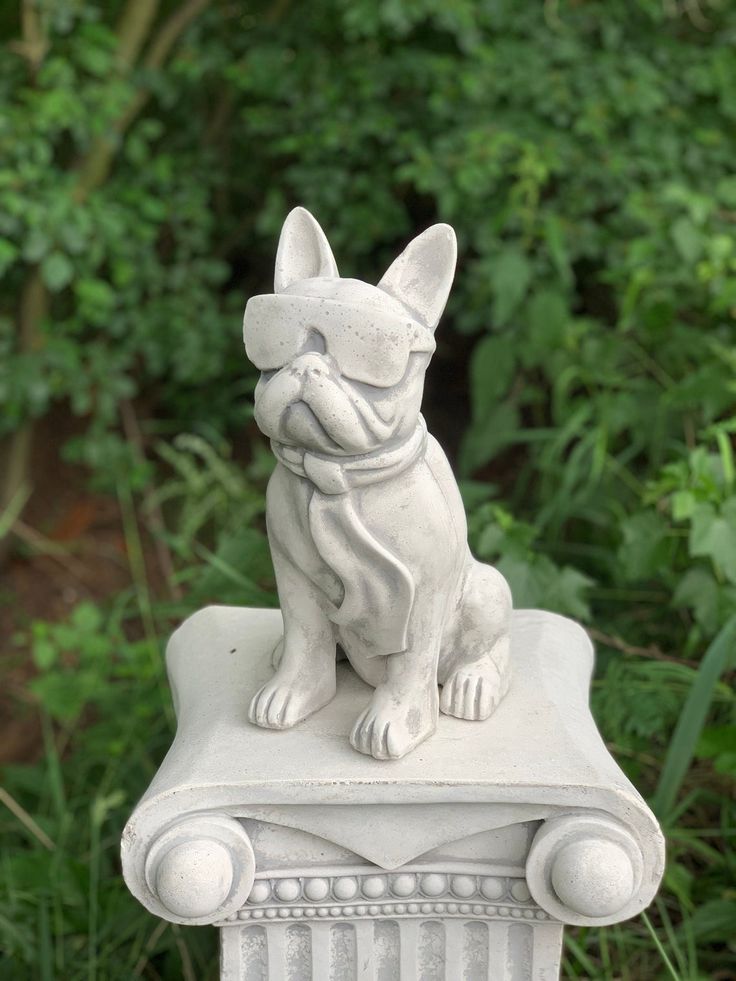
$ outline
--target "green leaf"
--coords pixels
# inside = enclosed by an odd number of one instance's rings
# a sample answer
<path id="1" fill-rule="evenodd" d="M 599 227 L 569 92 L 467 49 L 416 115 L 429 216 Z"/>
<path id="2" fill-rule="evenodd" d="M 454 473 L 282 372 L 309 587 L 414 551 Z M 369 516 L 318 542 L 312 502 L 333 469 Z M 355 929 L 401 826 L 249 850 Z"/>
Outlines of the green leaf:
<path id="1" fill-rule="evenodd" d="M 570 318 L 568 303 L 558 291 L 547 289 L 534 294 L 528 304 L 528 330 L 529 344 L 522 354 L 523 361 L 531 363 L 540 363 L 549 358 L 551 353 L 558 351 L 564 345 L 566 328 Z"/>
<path id="2" fill-rule="evenodd" d="M 673 493 L 671 499 L 671 504 L 672 516 L 675 521 L 681 521 L 689 519 L 692 515 L 695 508 L 696 500 L 695 495 L 690 490 L 681 490 Z"/>
<path id="3" fill-rule="evenodd" d="M 26 260 L 31 263 L 36 263 L 42 259 L 47 253 L 50 247 L 51 242 L 45 231 L 39 228 L 31 228 L 23 246 L 23 255 Z"/>
<path id="4" fill-rule="evenodd" d="M 109 50 L 90 44 L 81 44 L 78 49 L 78 59 L 83 68 L 91 74 L 101 78 L 108 72 L 112 61 L 112 56 Z"/>
<path id="5" fill-rule="evenodd" d="M 692 760 L 709 711 L 716 685 L 724 671 L 736 662 L 736 614 L 729 620 L 709 646 L 701 662 L 670 742 L 652 803 L 655 813 L 663 820 L 667 819 L 673 807 Z"/>
<path id="6" fill-rule="evenodd" d="M 696 756 L 701 759 L 712 759 L 714 768 L 717 772 L 736 777 L 736 725 L 725 725 L 706 728 L 703 732 L 696 749 Z"/>
<path id="7" fill-rule="evenodd" d="M 497 405 L 500 398 L 507 392 L 513 377 L 515 361 L 513 338 L 505 335 L 496 336 L 492 335 L 484 338 L 474 348 L 471 363 L 471 393 L 474 419 L 485 420 Z"/>
<path id="8" fill-rule="evenodd" d="M 15 260 L 19 251 L 17 245 L 6 239 L 0 237 L 0 276 L 4 274 L 6 270 L 10 267 Z"/>
<path id="9" fill-rule="evenodd" d="M 550 609 L 556 612 L 585 620 L 590 619 L 590 610 L 586 598 L 586 593 L 592 584 L 592 580 L 584 574 L 570 567 L 559 568 L 546 556 L 520 556 L 506 553 L 496 564 L 499 571 L 505 576 L 511 588 L 515 606 L 520 608 L 539 607 Z"/>
<path id="10" fill-rule="evenodd" d="M 531 277 L 531 266 L 523 253 L 511 246 L 498 257 L 492 267 L 491 281 L 494 297 L 492 314 L 494 326 L 502 326 L 506 324 L 525 296 Z"/>
<path id="11" fill-rule="evenodd" d="M 67 256 L 59 252 L 51 252 L 43 261 L 41 267 L 42 274 L 44 281 L 51 292 L 58 292 L 70 283 L 73 277 L 74 272 L 74 268 Z"/>
<path id="12" fill-rule="evenodd" d="M 717 629 L 719 621 L 720 597 L 720 588 L 713 575 L 707 568 L 690 568 L 682 577 L 674 591 L 672 601 L 673 607 L 690 607 L 693 611 L 695 618 L 709 634 Z"/>
<path id="13" fill-rule="evenodd" d="M 56 661 L 58 656 L 57 650 L 53 643 L 47 639 L 41 638 L 34 641 L 32 649 L 33 659 L 37 667 L 41 670 L 46 670 L 52 666 Z"/>
<path id="14" fill-rule="evenodd" d="M 502 402 L 488 414 L 486 418 L 473 423 L 466 433 L 461 446 L 459 470 L 463 476 L 469 476 L 480 467 L 493 459 L 494 455 L 511 442 L 518 431 L 519 415 L 517 408 L 506 402 Z"/>
<path id="15" fill-rule="evenodd" d="M 587 593 L 594 584 L 593 579 L 575 568 L 567 566 L 558 569 L 551 577 L 551 581 L 547 588 L 546 601 L 552 609 L 584 621 L 589 621 L 591 616 L 590 606 L 587 601 Z"/>
<path id="16" fill-rule="evenodd" d="M 73 611 L 70 619 L 73 626 L 84 633 L 90 634 L 94 634 L 102 629 L 103 619 L 102 613 L 93 603 L 87 602 L 82 602 L 77 605 Z"/>
<path id="17" fill-rule="evenodd" d="M 490 501 L 498 492 L 498 488 L 494 485 L 485 481 L 474 481 L 471 479 L 458 479 L 458 485 L 466 511 L 470 511 Z"/>
<path id="18" fill-rule="evenodd" d="M 650 510 L 631 515 L 624 519 L 621 526 L 623 541 L 618 553 L 623 573 L 626 579 L 631 582 L 644 580 L 652 577 L 662 568 L 671 563 L 671 544 L 668 535 L 668 527 L 663 517 L 657 512 Z"/>
<path id="19" fill-rule="evenodd" d="M 563 283 L 570 284 L 573 279 L 568 248 L 566 243 L 562 221 L 558 215 L 551 213 L 546 218 L 544 229 L 544 235 L 549 252 L 557 272 Z"/>
<path id="20" fill-rule="evenodd" d="M 95 689 L 99 684 L 99 678 L 83 672 L 65 673 L 56 672 L 43 675 L 31 682 L 30 687 L 52 717 L 65 721 L 71 721 L 77 718 L 89 698 L 93 696 Z"/>
<path id="21" fill-rule="evenodd" d="M 732 943 L 736 928 L 736 904 L 733 900 L 719 899 L 705 902 L 695 911 L 689 923 L 689 927 L 698 940 L 728 944 Z"/>
<path id="22" fill-rule="evenodd" d="M 93 825 L 100 828 L 105 822 L 109 814 L 125 802 L 125 795 L 122 790 L 117 789 L 106 795 L 102 796 L 96 795 L 92 801 L 90 808 L 90 814 Z"/>
<path id="23" fill-rule="evenodd" d="M 651 748 L 665 744 L 667 731 L 674 727 L 681 712 L 685 698 L 694 677 L 693 668 L 678 663 L 626 657 L 616 654 L 608 660 L 603 684 L 593 692 L 596 717 L 607 737 L 617 741 L 644 740 Z"/>
<path id="24" fill-rule="evenodd" d="M 677 249 L 683 260 L 689 263 L 693 263 L 700 257 L 703 247 L 703 237 L 700 231 L 690 219 L 683 216 L 676 220 L 672 227 L 672 237 Z"/>
<path id="25" fill-rule="evenodd" d="M 696 506 L 693 512 L 689 541 L 690 552 L 694 556 L 709 557 L 715 565 L 732 583 L 736 583 L 736 498 L 730 498 L 723 504 L 720 515 L 712 504 L 702 502 Z"/>
<path id="26" fill-rule="evenodd" d="M 708 728 L 704 730 L 697 747 L 697 755 L 701 758 L 710 758 L 724 752 L 736 753 L 736 725 L 723 725 Z"/>

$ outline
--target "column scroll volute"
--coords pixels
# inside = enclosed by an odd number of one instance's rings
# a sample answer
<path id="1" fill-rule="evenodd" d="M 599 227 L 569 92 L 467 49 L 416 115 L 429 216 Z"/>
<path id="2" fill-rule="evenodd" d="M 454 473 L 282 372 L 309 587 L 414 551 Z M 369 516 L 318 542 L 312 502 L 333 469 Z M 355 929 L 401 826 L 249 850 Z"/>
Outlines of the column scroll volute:
<path id="1" fill-rule="evenodd" d="M 644 884 L 644 857 L 637 839 L 621 822 L 601 812 L 583 812 L 559 815 L 543 823 L 534 839 L 526 862 L 526 878 L 531 893 L 537 904 L 555 918 L 570 925 L 605 925 L 620 922 L 640 912 L 651 901 L 650 890 Z"/>
<path id="2" fill-rule="evenodd" d="M 240 822 L 225 814 L 203 812 L 186 816 L 168 825 L 149 843 L 143 862 L 143 882 L 138 884 L 145 893 L 145 905 L 155 914 L 171 922 L 189 925 L 206 925 L 225 919 L 242 906 L 252 888 L 255 872 L 255 859 L 250 841 Z"/>

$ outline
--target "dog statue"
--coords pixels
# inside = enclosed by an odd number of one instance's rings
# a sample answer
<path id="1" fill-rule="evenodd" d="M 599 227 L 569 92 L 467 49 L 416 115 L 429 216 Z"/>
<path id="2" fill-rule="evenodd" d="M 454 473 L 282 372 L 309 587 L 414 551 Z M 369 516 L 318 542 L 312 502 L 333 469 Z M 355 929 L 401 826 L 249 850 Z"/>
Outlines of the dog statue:
<path id="1" fill-rule="evenodd" d="M 335 694 L 338 645 L 360 677 L 376 690 L 354 725 L 349 741 L 356 750 L 379 759 L 400 759 L 435 731 L 439 711 L 466 720 L 486 720 L 508 690 L 511 593 L 502 574 L 471 556 L 462 501 L 448 461 L 420 415 L 424 376 L 435 347 L 434 332 L 449 294 L 456 263 L 456 240 L 451 226 L 437 223 L 415 238 L 389 268 L 377 287 L 340 276 L 323 229 L 308 211 L 296 207 L 284 221 L 276 257 L 274 294 L 252 296 L 243 315 L 246 355 L 262 373 L 255 390 L 255 419 L 278 460 L 267 489 L 267 527 L 284 623 L 284 637 L 274 653 L 275 675 L 254 695 L 248 715 L 252 724 L 279 729 L 293 726 L 327 704 Z"/>

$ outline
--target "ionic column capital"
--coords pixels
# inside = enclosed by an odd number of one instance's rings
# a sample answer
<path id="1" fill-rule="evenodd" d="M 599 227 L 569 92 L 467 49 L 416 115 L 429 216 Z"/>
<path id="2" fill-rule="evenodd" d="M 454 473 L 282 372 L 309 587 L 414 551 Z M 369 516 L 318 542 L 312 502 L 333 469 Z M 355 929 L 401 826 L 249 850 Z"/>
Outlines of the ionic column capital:
<path id="1" fill-rule="evenodd" d="M 552 916 L 565 923 L 576 925 L 604 925 L 619 922 L 637 914 L 650 902 L 659 879 L 650 885 L 643 882 L 644 862 L 642 851 L 633 834 L 619 821 L 602 812 L 583 811 L 556 816 L 544 822 L 534 838 L 526 863 L 526 875 L 530 892 L 538 904 Z"/>
<path id="2" fill-rule="evenodd" d="M 250 841 L 240 822 L 228 815 L 211 812 L 202 812 L 188 815 L 169 824 L 152 839 L 145 852 L 141 869 L 139 865 L 131 871 L 130 887 L 151 912 L 171 922 L 189 925 L 211 924 L 229 916 L 243 905 L 253 885 L 255 870 L 255 859 Z"/>

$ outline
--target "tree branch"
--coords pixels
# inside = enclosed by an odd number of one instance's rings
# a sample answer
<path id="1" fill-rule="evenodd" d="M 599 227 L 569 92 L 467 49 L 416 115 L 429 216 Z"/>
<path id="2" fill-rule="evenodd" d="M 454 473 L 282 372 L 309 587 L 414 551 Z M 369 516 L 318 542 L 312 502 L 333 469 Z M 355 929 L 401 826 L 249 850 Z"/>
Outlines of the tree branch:
<path id="1" fill-rule="evenodd" d="M 74 198 L 80 204 L 107 178 L 122 136 L 148 100 L 150 93 L 145 87 L 136 92 L 108 135 L 95 141 L 87 154 L 79 163 Z M 130 74 L 150 34 L 152 25 L 159 8 L 159 0 L 127 0 L 117 27 L 118 44 L 114 72 L 123 77 Z M 34 423 L 28 419 L 10 438 L 8 462 L 0 488 L 0 512 L 4 511 L 18 496 L 30 493 L 29 480 L 30 458 Z M 40 328 L 48 310 L 48 293 L 38 265 L 29 270 L 23 292 L 17 319 L 19 348 L 23 351 L 31 351 L 39 345 Z M 153 40 L 143 64 L 145 68 L 152 71 L 161 67 L 177 40 L 210 0 L 186 0 L 163 24 Z M 23 38 L 15 47 L 28 62 L 33 80 L 48 49 L 39 0 L 22 0 L 21 14 Z M 0 539 L 0 565 L 8 552 L 8 535 Z"/>
<path id="2" fill-rule="evenodd" d="M 152 43 L 144 62 L 145 67 L 152 71 L 161 67 L 173 46 L 192 21 L 208 6 L 211 0 L 186 0 L 178 10 L 174 12 L 162 26 Z"/>
<path id="3" fill-rule="evenodd" d="M 131 72 L 148 38 L 151 27 L 159 8 L 159 0 L 128 0 L 118 22 L 116 33 L 118 40 L 116 55 L 116 63 L 120 74 L 126 75 Z"/>
<path id="4" fill-rule="evenodd" d="M 694 668 L 698 668 L 698 663 L 675 655 L 667 654 L 654 645 L 647 647 L 642 647 L 629 644 L 621 638 L 607 634 L 595 628 L 587 627 L 586 629 L 592 639 L 625 654 L 661 661 L 679 664 Z"/>
<path id="5" fill-rule="evenodd" d="M 34 428 L 34 421 L 29 417 L 9 437 L 6 461 L 0 492 L 0 515 L 9 510 L 17 500 L 21 500 L 23 506 L 31 493 L 30 467 Z M 48 312 L 48 293 L 37 264 L 30 268 L 22 291 L 17 318 L 18 350 L 27 355 L 41 346 L 40 328 Z M 0 538 L 0 566 L 4 563 L 10 548 L 9 537 L 5 535 Z"/>
<path id="6" fill-rule="evenodd" d="M 49 48 L 49 44 L 42 18 L 38 0 L 21 0 L 21 18 L 22 40 L 9 43 L 9 47 L 23 57 L 28 63 L 32 79 L 34 80 Z"/>
<path id="7" fill-rule="evenodd" d="M 150 98 L 150 89 L 143 85 L 133 96 L 127 106 L 113 125 L 112 132 L 96 140 L 79 167 L 79 175 L 74 197 L 77 202 L 81 203 L 106 180 L 123 136 Z M 147 71 L 155 71 L 163 65 L 172 48 L 190 24 L 209 4 L 212 0 L 186 0 L 163 24 L 154 38 L 142 64 Z M 146 3 L 150 0 L 138 0 L 139 3 Z"/>

